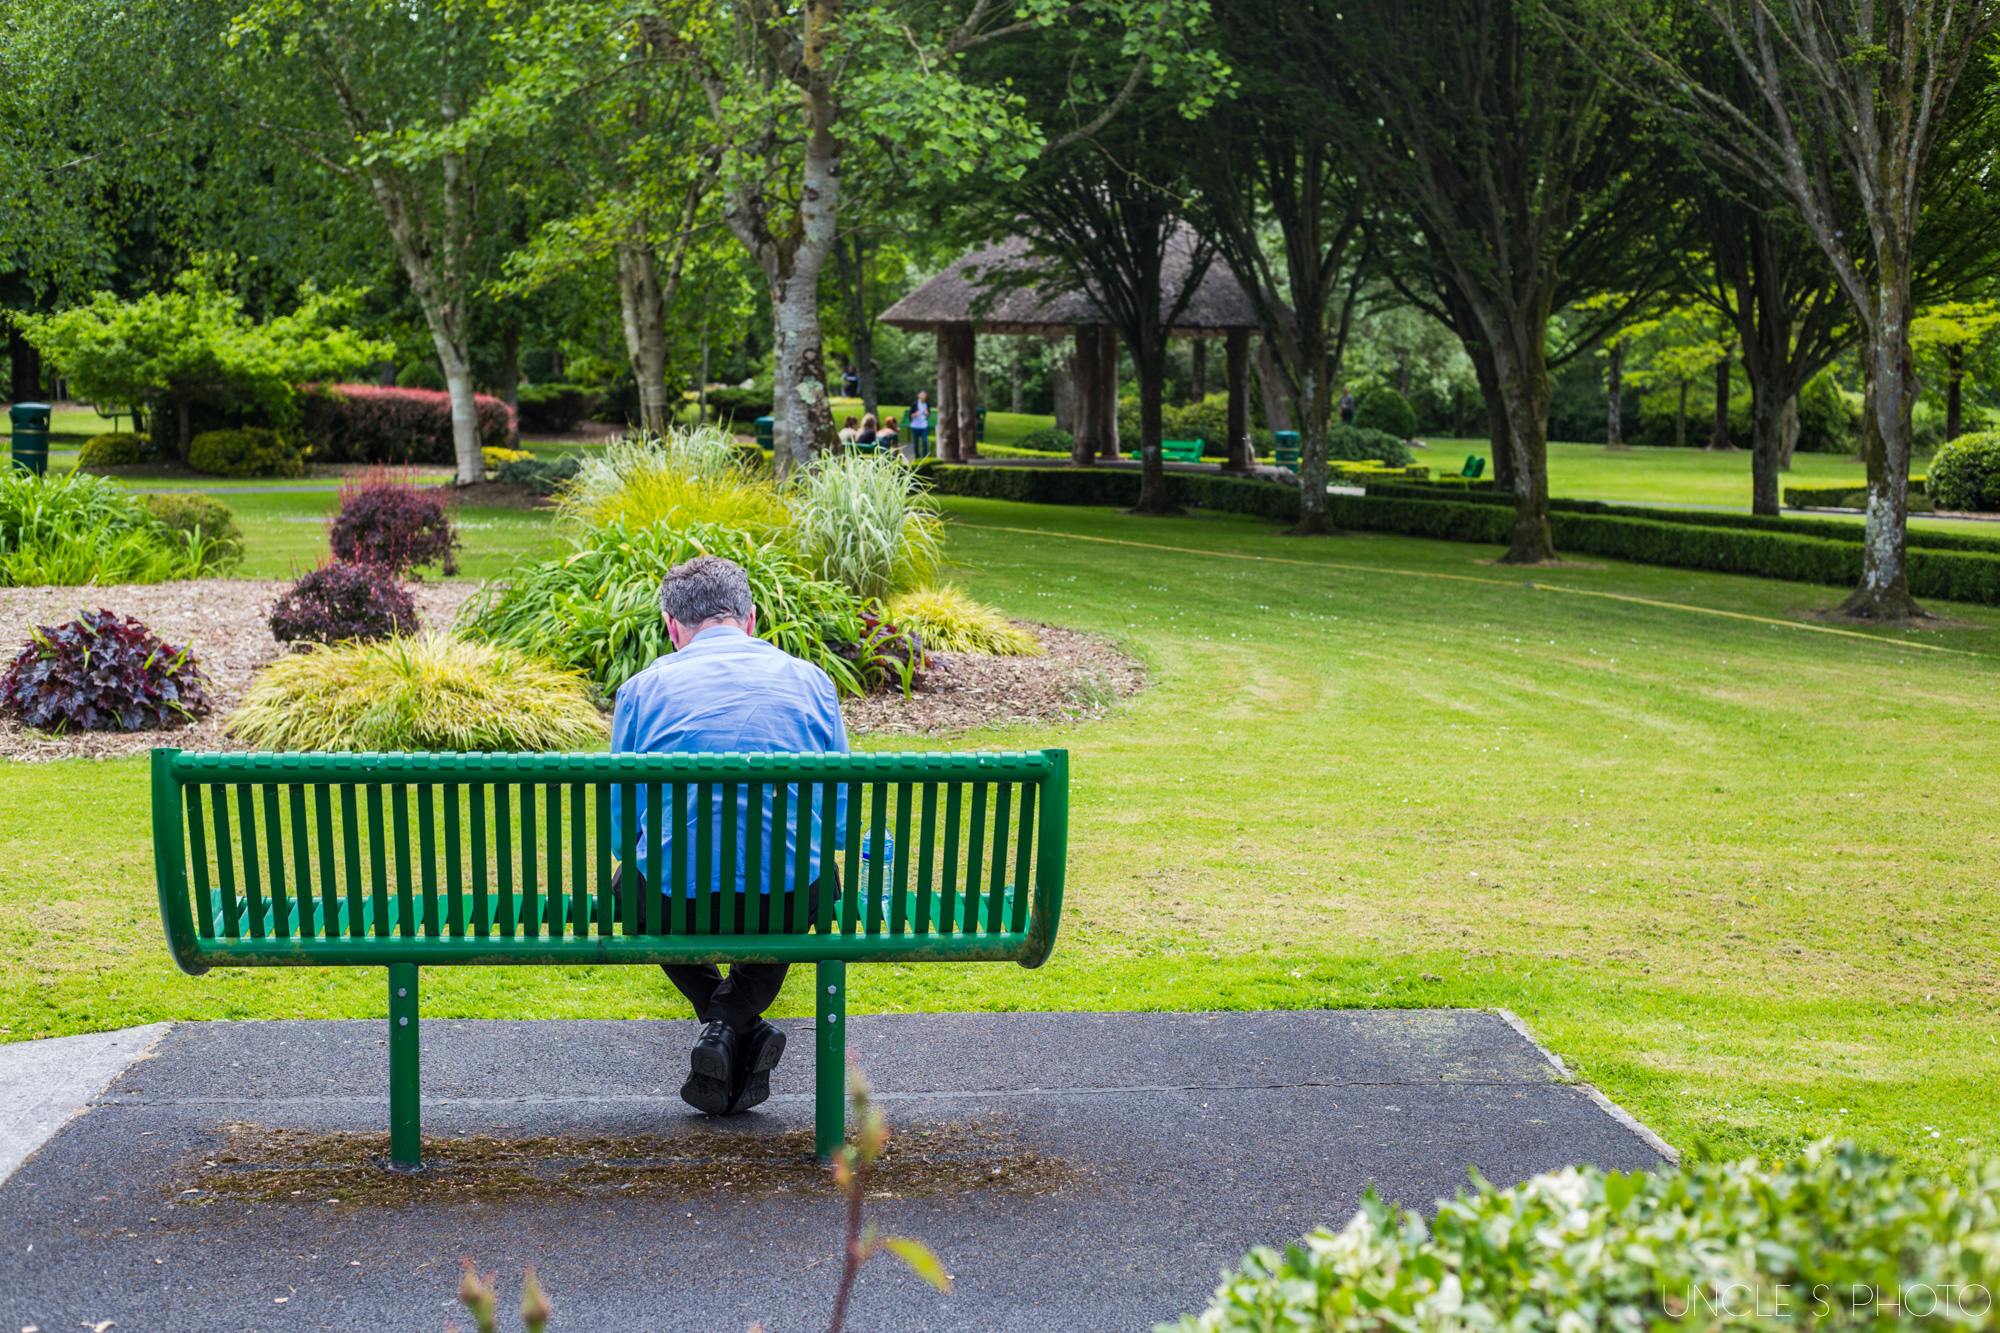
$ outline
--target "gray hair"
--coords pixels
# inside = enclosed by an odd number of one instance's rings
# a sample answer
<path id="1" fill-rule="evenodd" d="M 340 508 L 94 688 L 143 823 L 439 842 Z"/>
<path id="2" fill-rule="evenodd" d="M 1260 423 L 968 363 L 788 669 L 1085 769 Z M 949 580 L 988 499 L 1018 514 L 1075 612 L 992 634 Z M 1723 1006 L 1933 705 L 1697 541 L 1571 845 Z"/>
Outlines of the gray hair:
<path id="1" fill-rule="evenodd" d="M 742 568 L 730 560 L 712 555 L 701 555 L 671 568 L 663 578 L 658 596 L 662 613 L 683 625 L 692 627 L 720 616 L 747 624 L 754 611 L 748 576 Z"/>

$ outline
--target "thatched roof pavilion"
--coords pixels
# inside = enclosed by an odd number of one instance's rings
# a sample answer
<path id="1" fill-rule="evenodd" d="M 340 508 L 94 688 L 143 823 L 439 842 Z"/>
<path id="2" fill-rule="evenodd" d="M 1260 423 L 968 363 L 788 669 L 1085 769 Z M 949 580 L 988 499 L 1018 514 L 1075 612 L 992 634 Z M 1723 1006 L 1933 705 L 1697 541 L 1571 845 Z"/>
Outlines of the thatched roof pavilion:
<path id="1" fill-rule="evenodd" d="M 1053 270 L 1032 255 L 1028 240 L 1013 238 L 969 253 L 886 309 L 878 322 L 910 331 L 936 333 L 939 347 L 939 385 L 936 408 L 940 456 L 950 461 L 977 456 L 973 425 L 976 412 L 975 341 L 978 334 L 1075 338 L 1075 460 L 1118 457 L 1117 394 L 1118 334 L 1088 289 L 1065 289 Z M 1170 337 L 1225 338 L 1228 350 L 1229 466 L 1246 466 L 1248 339 L 1259 327 L 1251 302 L 1225 264 L 1212 262 L 1169 332 Z M 1170 307 L 1185 286 L 1193 258 L 1193 238 L 1183 231 L 1170 243 L 1162 273 L 1162 305 Z"/>

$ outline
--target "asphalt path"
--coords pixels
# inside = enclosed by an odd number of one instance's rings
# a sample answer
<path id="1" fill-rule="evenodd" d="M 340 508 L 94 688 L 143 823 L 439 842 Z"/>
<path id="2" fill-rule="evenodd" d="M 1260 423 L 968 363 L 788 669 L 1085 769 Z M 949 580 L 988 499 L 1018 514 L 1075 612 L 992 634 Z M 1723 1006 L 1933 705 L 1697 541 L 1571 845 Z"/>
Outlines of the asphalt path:
<path id="1" fill-rule="evenodd" d="M 557 1310 L 553 1330 L 805 1330 L 825 1327 L 836 1281 L 843 1206 L 797 1151 L 811 1126 L 810 1021 L 801 1020 L 766 1106 L 724 1122 L 700 1116 L 677 1101 L 691 1021 L 423 1021 L 426 1174 L 397 1178 L 315 1136 L 386 1131 L 386 1031 L 380 1022 L 250 1022 L 175 1025 L 0 1186 L 0 1330 L 441 1330 L 452 1318 L 460 1255 L 499 1271 L 505 1311 L 535 1264 Z M 1331 1011 L 1200 1014 L 1091 1013 L 856 1016 L 849 1053 L 876 1085 L 893 1132 L 889 1164 L 866 1202 L 871 1222 L 930 1243 L 956 1281 L 942 1296 L 884 1257 L 862 1273 L 849 1326 L 854 1329 L 1141 1329 L 1204 1305 L 1221 1272 L 1253 1244 L 1281 1244 L 1320 1224 L 1344 1224 L 1365 1189 L 1419 1208 L 1464 1186 L 1469 1167 L 1503 1184 L 1573 1163 L 1627 1169 L 1659 1166 L 1658 1144 L 1558 1068 L 1501 1016 L 1476 1011 Z M 514 1155 L 505 1168 L 478 1160 L 482 1144 Z"/>

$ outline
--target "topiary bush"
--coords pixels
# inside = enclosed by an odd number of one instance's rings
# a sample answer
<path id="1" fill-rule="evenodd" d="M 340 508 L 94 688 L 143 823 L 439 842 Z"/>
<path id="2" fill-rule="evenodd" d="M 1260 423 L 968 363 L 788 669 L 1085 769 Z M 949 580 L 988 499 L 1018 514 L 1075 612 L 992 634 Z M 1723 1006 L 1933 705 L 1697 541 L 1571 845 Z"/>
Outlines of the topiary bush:
<path id="1" fill-rule="evenodd" d="M 232 477 L 299 477 L 305 474 L 305 465 L 299 449 L 286 441 L 273 430 L 249 427 L 238 429 L 211 431 L 195 436 L 189 444 L 189 464 L 194 470 L 212 475 Z"/>
<path id="2" fill-rule="evenodd" d="M 96 435 L 86 440 L 79 449 L 78 467 L 106 467 L 158 462 L 163 460 L 164 454 L 155 446 L 149 433 L 116 432 Z"/>
<path id="3" fill-rule="evenodd" d="M 418 565 L 439 564 L 446 576 L 458 572 L 454 552 L 460 543 L 444 493 L 393 481 L 379 475 L 345 485 L 330 535 L 331 551 L 336 560 L 378 566 L 397 575 Z"/>
<path id="4" fill-rule="evenodd" d="M 413 598 L 391 572 L 379 566 L 332 562 L 303 574 L 273 606 L 268 621 L 273 637 L 284 644 L 307 643 L 366 642 L 415 633 L 419 626 Z"/>
<path id="5" fill-rule="evenodd" d="M 257 678 L 229 722 L 230 734 L 258 748 L 283 751 L 539 752 L 601 750 L 608 741 L 608 724 L 590 698 L 589 683 L 583 675 L 509 648 L 433 634 L 374 643 L 345 643 L 318 647 L 272 665 Z"/>
<path id="6" fill-rule="evenodd" d="M 454 464 L 456 460 L 449 395 L 437 390 L 350 385 L 303 385 L 298 400 L 300 414 L 299 437 L 308 443 L 317 461 L 334 462 Z M 478 442 L 483 447 L 508 448 L 513 436 L 513 414 L 503 401 L 486 395 L 475 395 Z"/>
<path id="7" fill-rule="evenodd" d="M 1964 1181 L 1926 1179 L 1854 1146 L 1821 1144 L 1791 1164 L 1697 1161 L 1670 1172 L 1619 1174 L 1587 1167 L 1536 1176 L 1513 1189 L 1497 1189 L 1475 1174 L 1471 1192 L 1441 1203 L 1435 1219 L 1390 1208 L 1371 1192 L 1342 1231 L 1318 1230 L 1282 1253 L 1259 1247 L 1222 1284 L 1205 1313 L 1158 1327 L 1157 1333 L 1364 1333 L 1379 1330 L 1547 1333 L 1724 1328 L 1989 1328 L 2000 1271 L 2000 1164 L 1989 1164 Z"/>
<path id="8" fill-rule="evenodd" d="M 142 730 L 190 720 L 208 711 L 207 678 L 188 648 L 169 645 L 138 620 L 101 609 L 58 627 L 38 626 L 0 679 L 0 707 L 31 727 L 43 730 Z"/>
<path id="9" fill-rule="evenodd" d="M 224 568 L 240 562 L 244 549 L 244 537 L 233 510 L 213 497 L 197 492 L 156 492 L 139 496 L 140 502 L 158 524 L 191 550 L 205 549 L 205 562 L 212 568 Z"/>
<path id="10" fill-rule="evenodd" d="M 1965 512 L 1988 512 L 2000 510 L 2000 431 L 1961 436 L 1941 446 L 1925 469 L 1924 490 L 1934 507 L 1941 510 Z"/>
<path id="11" fill-rule="evenodd" d="M 522 388 L 517 395 L 517 409 L 521 431 L 540 434 L 563 434 L 575 430 L 589 415 L 594 395 L 579 386 L 556 383 Z"/>
<path id="12" fill-rule="evenodd" d="M 1413 461 L 1413 456 L 1403 437 L 1357 425 L 1350 426 L 1335 421 L 1327 429 L 1327 454 L 1329 461 L 1356 462 L 1370 460 L 1398 467 L 1409 466 Z"/>
<path id="13" fill-rule="evenodd" d="M 1405 442 L 1417 433 L 1416 416 L 1408 401 L 1395 389 L 1386 385 L 1380 385 L 1367 391 L 1357 405 L 1353 425 L 1356 429 L 1378 431 Z"/>

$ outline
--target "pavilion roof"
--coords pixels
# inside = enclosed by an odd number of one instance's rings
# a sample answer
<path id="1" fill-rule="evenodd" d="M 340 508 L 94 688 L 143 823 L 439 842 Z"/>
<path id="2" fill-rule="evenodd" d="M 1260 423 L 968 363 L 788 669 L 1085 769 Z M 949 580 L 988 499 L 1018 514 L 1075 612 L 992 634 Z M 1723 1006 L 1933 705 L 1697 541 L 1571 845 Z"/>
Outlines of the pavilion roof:
<path id="1" fill-rule="evenodd" d="M 1056 336 L 1109 323 L 1090 290 L 1063 290 L 1048 261 L 1033 257 L 1028 240 L 1017 237 L 970 252 L 895 303 L 878 318 L 881 323 L 912 331 L 934 331 L 945 325 L 975 324 L 980 333 Z M 1211 263 L 1187 306 L 1170 331 L 1175 336 L 1220 336 L 1236 330 L 1256 331 L 1259 327 L 1251 302 L 1220 258 Z M 1192 259 L 1193 239 L 1183 230 L 1170 245 L 1162 272 L 1163 302 L 1170 302 L 1184 284 Z M 1013 285 L 1022 277 L 1042 276 L 1049 295 L 1034 285 Z"/>

